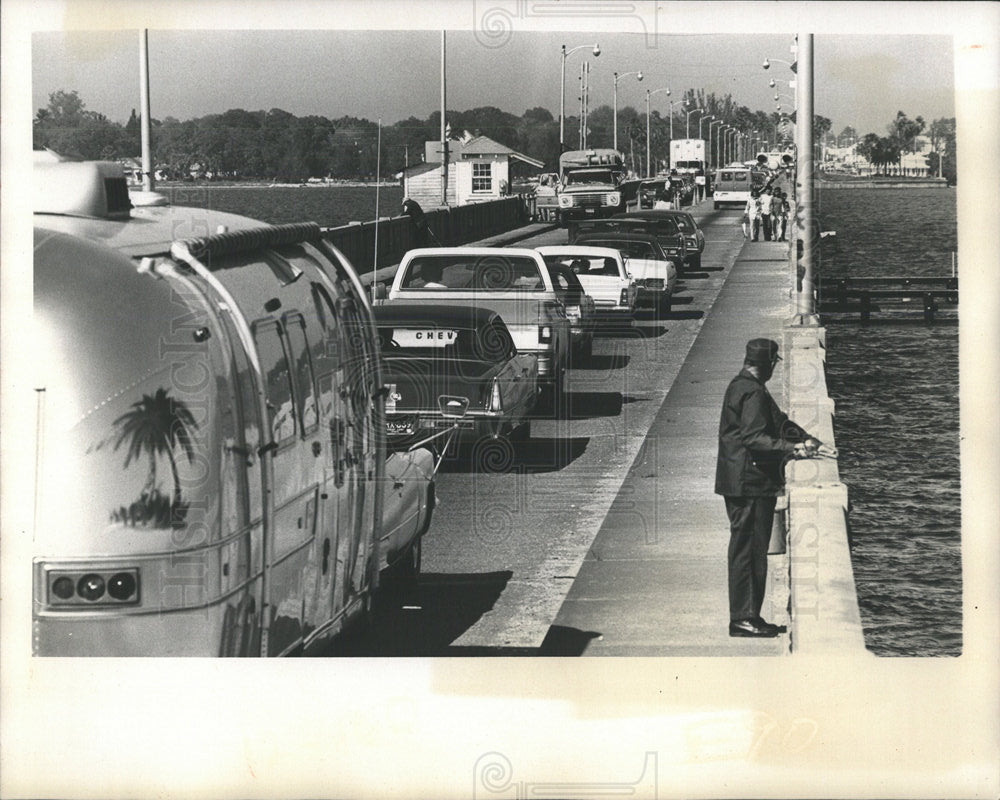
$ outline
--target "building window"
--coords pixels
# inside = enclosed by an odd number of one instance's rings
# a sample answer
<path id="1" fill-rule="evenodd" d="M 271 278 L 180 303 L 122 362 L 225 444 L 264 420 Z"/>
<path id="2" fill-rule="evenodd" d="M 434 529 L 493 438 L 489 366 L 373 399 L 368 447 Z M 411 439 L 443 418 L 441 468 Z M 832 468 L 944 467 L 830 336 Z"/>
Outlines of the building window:
<path id="1" fill-rule="evenodd" d="M 473 163 L 472 168 L 472 191 L 489 193 L 492 192 L 492 163 Z"/>

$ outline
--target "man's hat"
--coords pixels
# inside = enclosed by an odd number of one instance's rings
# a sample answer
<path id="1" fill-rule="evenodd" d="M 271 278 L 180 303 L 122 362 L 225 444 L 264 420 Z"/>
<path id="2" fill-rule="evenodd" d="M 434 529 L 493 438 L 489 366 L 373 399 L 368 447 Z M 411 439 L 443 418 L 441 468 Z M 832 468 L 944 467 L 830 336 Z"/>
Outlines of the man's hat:
<path id="1" fill-rule="evenodd" d="M 763 338 L 757 338 L 747 342 L 746 349 L 745 362 L 751 364 L 758 366 L 769 366 L 774 362 L 781 359 L 778 355 L 779 346 L 778 343 L 772 340 Z"/>

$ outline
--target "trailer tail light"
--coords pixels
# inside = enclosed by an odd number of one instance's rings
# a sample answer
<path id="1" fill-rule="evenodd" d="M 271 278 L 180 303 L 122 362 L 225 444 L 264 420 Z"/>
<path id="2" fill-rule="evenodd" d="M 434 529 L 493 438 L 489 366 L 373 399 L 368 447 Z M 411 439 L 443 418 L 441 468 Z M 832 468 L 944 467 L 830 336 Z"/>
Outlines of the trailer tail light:
<path id="1" fill-rule="evenodd" d="M 83 570 L 51 569 L 46 571 L 46 604 L 53 607 L 81 607 L 134 605 L 140 602 L 140 572 L 138 568 Z"/>
<path id="2" fill-rule="evenodd" d="M 503 409 L 499 378 L 494 378 L 492 382 L 489 401 L 487 405 L 487 413 L 492 414 L 503 414 Z"/>

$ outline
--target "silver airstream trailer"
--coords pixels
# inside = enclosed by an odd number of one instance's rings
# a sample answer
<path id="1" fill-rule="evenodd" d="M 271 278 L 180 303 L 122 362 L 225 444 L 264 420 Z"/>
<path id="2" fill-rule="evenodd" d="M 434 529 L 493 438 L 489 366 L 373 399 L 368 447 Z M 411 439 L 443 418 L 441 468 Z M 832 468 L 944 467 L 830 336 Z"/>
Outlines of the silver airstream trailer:
<path id="1" fill-rule="evenodd" d="M 419 569 L 420 543 L 433 507 L 433 457 L 425 449 L 386 458 L 380 361 L 370 306 L 354 269 L 312 223 L 271 226 L 240 216 L 163 204 L 133 209 L 120 167 L 106 162 L 62 162 L 35 165 L 34 316 L 38 343 L 33 615 L 33 648 L 36 655 L 267 656 L 313 651 L 367 612 L 381 572 L 411 576 Z"/>

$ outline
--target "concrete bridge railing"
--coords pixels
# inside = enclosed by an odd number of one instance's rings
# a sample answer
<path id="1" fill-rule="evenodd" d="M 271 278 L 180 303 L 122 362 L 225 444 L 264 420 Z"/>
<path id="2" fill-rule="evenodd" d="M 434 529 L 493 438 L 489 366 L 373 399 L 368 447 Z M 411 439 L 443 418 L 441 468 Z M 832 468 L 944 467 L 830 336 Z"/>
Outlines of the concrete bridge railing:
<path id="1" fill-rule="evenodd" d="M 848 488 L 840 479 L 838 461 L 829 457 L 792 461 L 787 468 L 788 512 L 786 518 L 791 622 L 790 647 L 793 653 L 855 655 L 866 652 L 849 545 L 848 512 Z M 825 329 L 817 326 L 790 325 L 785 328 L 783 349 L 787 356 L 787 399 L 789 416 L 827 444 L 836 445 L 833 425 L 834 402 L 828 395 L 825 365 Z"/>

